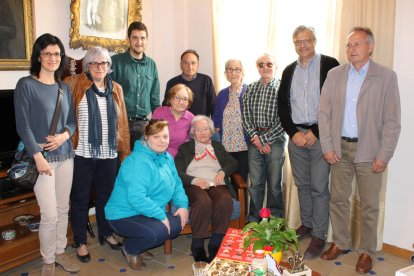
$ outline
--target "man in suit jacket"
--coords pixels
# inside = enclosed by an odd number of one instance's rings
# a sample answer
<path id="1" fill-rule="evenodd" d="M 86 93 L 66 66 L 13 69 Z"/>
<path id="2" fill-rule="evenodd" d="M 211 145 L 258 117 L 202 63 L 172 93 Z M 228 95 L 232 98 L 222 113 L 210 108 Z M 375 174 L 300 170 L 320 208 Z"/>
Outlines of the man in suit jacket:
<path id="1" fill-rule="evenodd" d="M 330 248 L 321 255 L 322 259 L 333 260 L 342 254 L 348 252 L 351 247 L 351 239 L 349 231 L 350 196 L 352 192 L 351 184 L 355 175 L 360 196 L 361 212 L 361 242 L 358 250 L 360 254 L 355 270 L 360 273 L 366 273 L 372 269 L 372 257 L 377 249 L 377 229 L 379 209 L 379 195 L 381 188 L 382 175 L 395 150 L 401 129 L 400 120 L 400 100 L 396 72 L 376 63 L 370 59 L 375 43 L 373 34 L 369 28 L 361 27 L 354 27 L 347 38 L 346 50 L 349 63 L 333 69 L 329 72 L 322 91 L 318 116 L 321 144 L 325 159 L 332 165 L 331 184 L 330 216 L 333 229 L 333 242 Z"/>
<path id="2" fill-rule="evenodd" d="M 305 252 L 305 258 L 312 259 L 320 256 L 324 247 L 329 224 L 329 189 L 328 189 L 330 166 L 323 157 L 319 139 L 317 115 L 319 104 L 320 92 L 329 70 L 339 65 L 338 61 L 331 57 L 315 53 L 316 39 L 315 32 L 313 27 L 300 25 L 293 32 L 293 43 L 299 58 L 284 69 L 278 94 L 278 111 L 281 123 L 290 138 L 288 145 L 289 156 L 295 183 L 298 189 L 300 207 L 301 225 L 297 230 L 298 238 L 301 239 L 312 236 L 311 241 Z"/>

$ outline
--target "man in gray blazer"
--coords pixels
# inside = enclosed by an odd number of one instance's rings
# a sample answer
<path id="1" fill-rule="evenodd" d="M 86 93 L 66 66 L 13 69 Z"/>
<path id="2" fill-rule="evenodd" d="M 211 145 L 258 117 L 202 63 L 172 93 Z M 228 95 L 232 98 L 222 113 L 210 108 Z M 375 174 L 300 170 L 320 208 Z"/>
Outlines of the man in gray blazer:
<path id="1" fill-rule="evenodd" d="M 333 231 L 333 242 L 330 248 L 321 255 L 321 259 L 334 260 L 339 256 L 348 252 L 351 247 L 351 239 L 349 231 L 350 204 L 349 199 L 352 192 L 351 184 L 355 175 L 360 198 L 361 210 L 361 240 L 358 250 L 360 254 L 356 267 L 357 273 L 368 273 L 372 268 L 372 260 L 371 256 L 375 255 L 377 244 L 377 229 L 379 209 L 379 195 L 381 188 L 382 175 L 395 150 L 401 129 L 400 118 L 400 100 L 396 72 L 376 63 L 370 59 L 375 43 L 373 34 L 369 28 L 361 27 L 354 27 L 347 38 L 346 51 L 349 63 L 335 68 L 329 72 L 322 90 L 318 116 L 321 146 L 325 158 L 331 165 L 331 188 L 330 215 Z"/>

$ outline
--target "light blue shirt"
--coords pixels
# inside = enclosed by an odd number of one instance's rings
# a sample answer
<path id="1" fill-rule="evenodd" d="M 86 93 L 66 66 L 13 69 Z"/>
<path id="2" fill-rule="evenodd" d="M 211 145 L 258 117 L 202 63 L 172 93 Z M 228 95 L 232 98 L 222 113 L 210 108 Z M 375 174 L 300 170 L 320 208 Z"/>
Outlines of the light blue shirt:
<path id="1" fill-rule="evenodd" d="M 290 94 L 290 99 L 292 114 L 292 121 L 296 124 L 315 124 L 317 121 L 317 114 L 319 105 L 320 93 L 320 54 L 315 54 L 306 67 L 298 61 L 293 75 Z"/>
<path id="2" fill-rule="evenodd" d="M 350 69 L 348 73 L 348 77 L 346 94 L 345 103 L 344 118 L 342 127 L 342 131 L 341 135 L 344 137 L 350 137 L 354 138 L 358 137 L 358 128 L 356 110 L 357 105 L 358 101 L 358 97 L 364 80 L 366 76 L 369 66 L 369 60 L 360 70 L 358 73 L 351 63 Z"/>

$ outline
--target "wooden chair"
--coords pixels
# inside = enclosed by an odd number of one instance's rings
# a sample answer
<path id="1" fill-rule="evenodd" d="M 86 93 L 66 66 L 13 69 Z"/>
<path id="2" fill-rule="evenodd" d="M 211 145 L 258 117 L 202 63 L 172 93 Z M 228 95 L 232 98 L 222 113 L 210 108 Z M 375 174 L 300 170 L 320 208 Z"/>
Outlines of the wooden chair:
<path id="1" fill-rule="evenodd" d="M 232 180 L 237 186 L 237 192 L 238 200 L 240 207 L 240 216 L 236 219 L 230 221 L 229 227 L 234 228 L 238 228 L 240 229 L 244 227 L 246 222 L 246 209 L 245 192 L 247 189 L 247 185 L 243 178 L 237 173 L 231 175 Z M 171 254 L 172 250 L 172 240 L 167 240 L 164 244 L 164 250 L 165 254 Z M 180 233 L 180 235 L 188 234 L 192 234 L 191 225 L 187 223 L 184 228 Z M 171 206 L 167 206 L 168 211 Z M 211 232 L 211 223 L 209 229 Z"/>

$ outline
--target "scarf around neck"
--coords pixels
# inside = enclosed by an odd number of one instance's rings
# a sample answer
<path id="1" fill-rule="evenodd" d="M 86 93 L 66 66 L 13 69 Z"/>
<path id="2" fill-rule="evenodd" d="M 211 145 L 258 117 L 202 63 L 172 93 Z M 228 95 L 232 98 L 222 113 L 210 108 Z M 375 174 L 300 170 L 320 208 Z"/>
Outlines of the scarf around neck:
<path id="1" fill-rule="evenodd" d="M 197 161 L 204 159 L 208 154 L 213 160 L 217 160 L 217 158 L 215 154 L 214 149 L 211 144 L 211 142 L 208 144 L 198 143 L 200 142 L 195 141 L 195 154 L 194 159 Z"/>
<path id="2" fill-rule="evenodd" d="M 92 158 L 96 158 L 101 154 L 102 138 L 102 121 L 101 114 L 96 96 L 95 95 L 106 98 L 107 106 L 108 137 L 109 153 L 111 155 L 115 153 L 117 149 L 117 132 L 116 128 L 117 122 L 117 113 L 113 97 L 113 88 L 112 79 L 107 75 L 105 78 L 106 87 L 105 88 L 105 92 L 100 92 L 93 80 L 90 73 L 86 73 L 87 78 L 93 82 L 92 86 L 87 90 L 86 95 L 88 110 L 88 141 L 90 153 Z"/>

